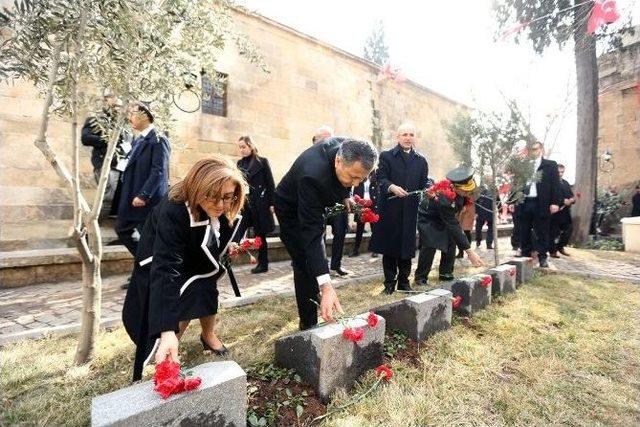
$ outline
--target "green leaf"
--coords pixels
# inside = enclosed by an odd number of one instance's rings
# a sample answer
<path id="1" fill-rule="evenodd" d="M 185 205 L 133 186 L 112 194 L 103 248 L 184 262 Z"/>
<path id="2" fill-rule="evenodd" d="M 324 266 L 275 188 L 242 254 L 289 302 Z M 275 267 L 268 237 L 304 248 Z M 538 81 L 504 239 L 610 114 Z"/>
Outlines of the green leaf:
<path id="1" fill-rule="evenodd" d="M 304 410 L 303 406 L 299 405 L 297 405 L 296 408 L 296 414 L 297 418 L 300 418 L 302 415 Z"/>

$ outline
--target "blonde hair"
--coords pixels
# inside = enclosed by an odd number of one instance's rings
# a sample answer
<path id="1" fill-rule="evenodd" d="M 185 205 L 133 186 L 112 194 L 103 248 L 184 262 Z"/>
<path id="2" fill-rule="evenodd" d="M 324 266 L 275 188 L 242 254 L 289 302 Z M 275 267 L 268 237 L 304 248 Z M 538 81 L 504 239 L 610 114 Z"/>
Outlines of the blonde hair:
<path id="1" fill-rule="evenodd" d="M 247 184 L 240 170 L 231 162 L 221 156 L 215 156 L 210 158 L 199 160 L 189 171 L 184 179 L 173 186 L 169 193 L 169 199 L 174 202 L 186 202 L 191 208 L 191 212 L 196 222 L 200 220 L 201 209 L 196 209 L 205 198 L 221 198 L 222 186 L 229 181 L 235 183 L 234 195 L 236 199 L 225 213 L 229 221 L 233 220 L 244 204 L 245 198 L 244 194 Z"/>
<path id="2" fill-rule="evenodd" d="M 250 136 L 248 135 L 244 135 L 239 138 L 238 142 L 242 141 L 243 142 L 250 148 L 253 155 L 256 156 L 258 155 L 258 150 L 254 143 L 252 141 Z"/>

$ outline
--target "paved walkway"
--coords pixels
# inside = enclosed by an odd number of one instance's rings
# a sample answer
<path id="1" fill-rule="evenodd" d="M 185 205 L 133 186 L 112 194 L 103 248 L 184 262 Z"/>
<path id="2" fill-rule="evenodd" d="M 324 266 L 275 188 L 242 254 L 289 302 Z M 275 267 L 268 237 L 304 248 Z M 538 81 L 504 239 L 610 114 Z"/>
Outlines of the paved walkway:
<path id="1" fill-rule="evenodd" d="M 36 285 L 19 288 L 0 290 L 0 344 L 28 338 L 37 338 L 53 333 L 73 332 L 78 330 L 82 303 L 82 283 L 77 281 Z M 247 304 L 271 295 L 293 294 L 293 276 L 289 261 L 271 263 L 269 273 L 254 275 L 249 273 L 250 265 L 234 268 L 243 297 L 236 299 L 226 278 L 219 283 L 220 301 L 223 308 Z M 627 254 L 569 249 L 572 257 L 551 260 L 551 271 L 574 273 L 590 276 L 626 280 L 640 283 L 640 257 Z M 336 286 L 379 280 L 382 278 L 381 257 L 373 258 L 366 253 L 355 258 L 343 257 L 343 267 L 354 273 L 344 278 L 334 277 Z M 120 288 L 127 275 L 120 275 L 103 278 L 102 324 L 105 328 L 119 324 L 125 291 Z M 489 265 L 493 257 L 492 251 L 481 250 L 481 253 Z M 513 256 L 513 251 L 504 249 L 503 259 Z M 508 239 L 500 239 L 502 248 L 509 248 Z M 456 263 L 468 266 L 466 259 Z"/>

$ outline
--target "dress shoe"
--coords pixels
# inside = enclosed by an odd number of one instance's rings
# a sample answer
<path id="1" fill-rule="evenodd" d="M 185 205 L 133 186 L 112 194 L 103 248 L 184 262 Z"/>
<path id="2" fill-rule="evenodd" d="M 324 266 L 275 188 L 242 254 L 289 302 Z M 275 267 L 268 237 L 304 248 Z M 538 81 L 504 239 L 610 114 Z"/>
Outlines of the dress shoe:
<path id="1" fill-rule="evenodd" d="M 389 284 L 385 283 L 384 288 L 384 289 L 382 292 L 383 294 L 390 295 L 394 293 L 395 289 L 395 284 Z"/>
<path id="2" fill-rule="evenodd" d="M 464 257 L 464 253 L 462 252 L 461 252 L 457 254 L 456 257 L 456 258 L 461 259 Z"/>
<path id="3" fill-rule="evenodd" d="M 551 252 L 550 255 L 552 258 L 560 258 L 558 254 L 556 253 L 558 252 Z"/>
<path id="4" fill-rule="evenodd" d="M 424 279 L 418 279 L 414 281 L 415 285 L 420 286 L 429 286 L 429 284 L 428 280 L 423 278 Z"/>
<path id="5" fill-rule="evenodd" d="M 132 278 L 132 276 L 129 276 L 126 280 L 126 282 L 121 285 L 120 288 L 125 290 L 128 289 L 129 286 Z"/>
<path id="6" fill-rule="evenodd" d="M 545 259 L 540 259 L 539 262 L 539 266 L 542 268 L 549 268 L 549 265 L 547 260 Z"/>
<path id="7" fill-rule="evenodd" d="M 487 246 L 487 248 L 485 249 L 489 250 L 493 250 L 493 246 L 491 245 L 492 246 Z"/>
<path id="8" fill-rule="evenodd" d="M 372 258 L 376 258 L 380 255 L 378 253 L 372 252 L 371 255 Z"/>
<path id="9" fill-rule="evenodd" d="M 254 274 L 258 274 L 263 273 L 268 271 L 268 266 L 258 265 L 257 266 L 251 269 L 251 273 Z"/>
<path id="10" fill-rule="evenodd" d="M 204 339 L 201 334 L 200 336 L 200 340 L 203 347 L 203 351 L 209 351 L 213 354 L 217 355 L 218 356 L 226 356 L 229 354 L 229 350 L 222 343 L 222 348 L 218 349 L 215 349 L 210 346 Z"/>
<path id="11" fill-rule="evenodd" d="M 347 275 L 351 273 L 350 271 L 342 269 L 343 268 L 339 267 L 334 269 L 332 268 L 331 270 L 336 272 L 338 275 L 342 276 L 342 277 Z"/>
<path id="12" fill-rule="evenodd" d="M 571 255 L 565 251 L 563 247 L 562 249 L 559 249 L 558 252 L 563 255 L 568 257 Z"/>
<path id="13" fill-rule="evenodd" d="M 358 257 L 359 256 L 359 252 L 358 251 L 354 251 L 352 252 L 348 255 L 348 256 L 352 258 L 354 257 Z"/>
<path id="14" fill-rule="evenodd" d="M 403 284 L 398 284 L 398 291 L 412 291 L 412 289 L 409 283 L 401 283 Z"/>
<path id="15" fill-rule="evenodd" d="M 455 278 L 453 274 L 440 274 L 439 276 L 439 280 L 442 281 L 451 281 Z"/>

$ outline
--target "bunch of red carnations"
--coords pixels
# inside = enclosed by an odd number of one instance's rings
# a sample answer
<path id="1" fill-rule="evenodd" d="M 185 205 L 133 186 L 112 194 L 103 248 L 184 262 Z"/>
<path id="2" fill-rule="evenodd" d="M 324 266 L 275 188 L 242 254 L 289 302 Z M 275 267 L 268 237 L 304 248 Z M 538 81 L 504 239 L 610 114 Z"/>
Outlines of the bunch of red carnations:
<path id="1" fill-rule="evenodd" d="M 259 236 L 254 238 L 243 238 L 237 247 L 230 247 L 228 251 L 228 255 L 234 259 L 238 259 L 241 255 L 245 254 L 249 254 L 249 262 L 252 264 L 256 264 L 257 260 L 250 250 L 258 250 L 263 244 L 262 240 Z"/>
<path id="2" fill-rule="evenodd" d="M 167 359 L 156 365 L 156 370 L 154 376 L 155 391 L 156 391 L 165 399 L 171 395 L 195 389 L 199 387 L 201 383 L 201 378 L 192 376 L 187 372 L 186 374 L 181 372 L 180 364 Z"/>

